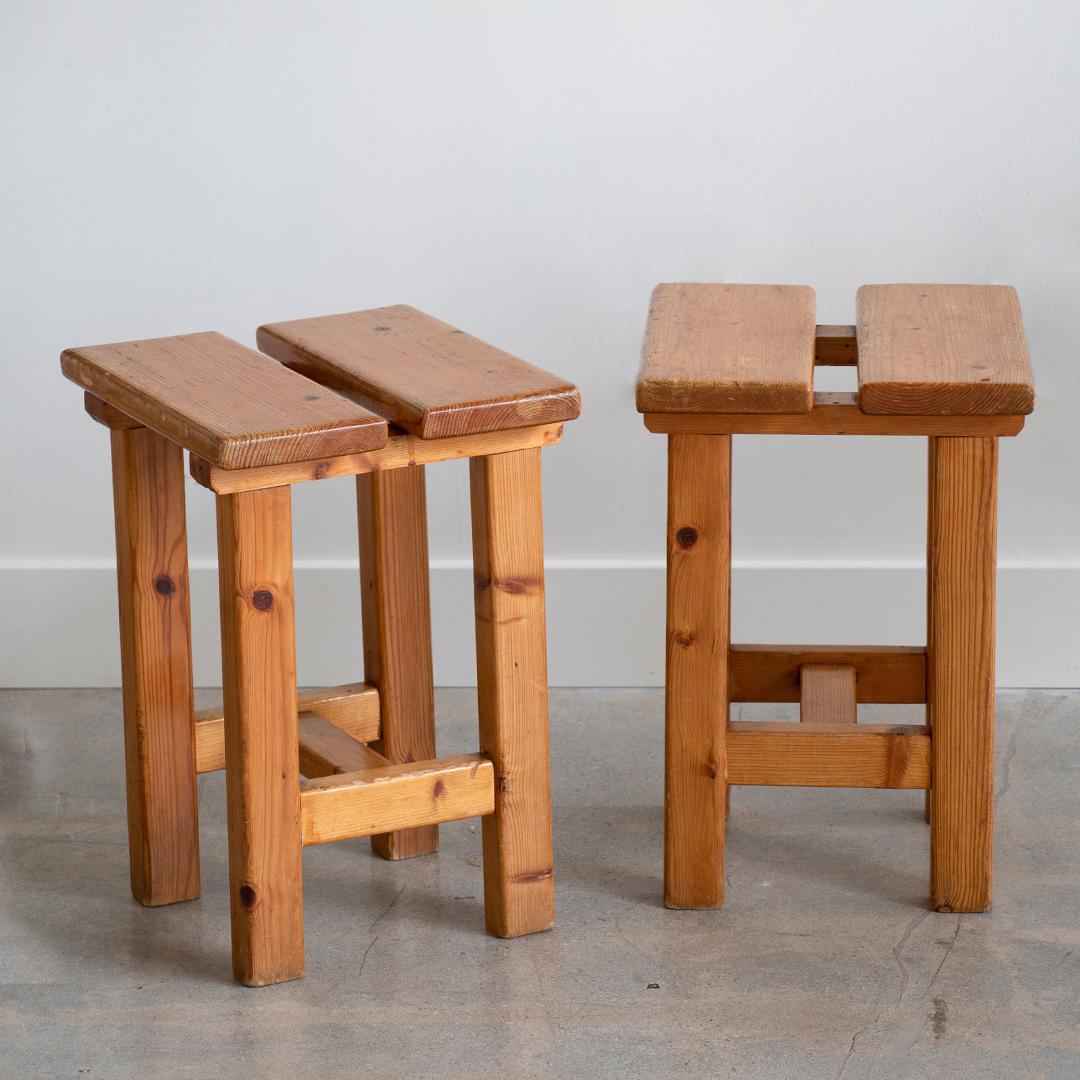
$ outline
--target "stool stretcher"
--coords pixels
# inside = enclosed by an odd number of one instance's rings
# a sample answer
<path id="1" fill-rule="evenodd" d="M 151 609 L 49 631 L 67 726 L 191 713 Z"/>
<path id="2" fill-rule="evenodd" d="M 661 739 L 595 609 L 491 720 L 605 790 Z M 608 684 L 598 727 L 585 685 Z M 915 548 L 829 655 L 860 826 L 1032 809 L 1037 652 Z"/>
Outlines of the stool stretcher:
<path id="1" fill-rule="evenodd" d="M 319 716 L 362 743 L 373 741 L 380 737 L 380 710 L 378 689 L 364 683 L 355 683 L 334 687 L 302 692 L 297 695 L 298 716 Z M 198 773 L 217 771 L 225 768 L 224 716 L 223 706 L 220 705 L 194 713 L 194 723 L 196 764 Z"/>
<path id="2" fill-rule="evenodd" d="M 919 704 L 926 702 L 926 648 L 921 646 L 793 645 L 734 644 L 730 648 L 728 662 L 730 700 L 734 702 L 799 702 L 801 697 L 800 670 L 805 665 L 852 665 L 856 671 L 856 695 L 859 703 Z"/>
<path id="3" fill-rule="evenodd" d="M 731 722 L 727 729 L 728 785 L 927 789 L 930 785 L 930 730 L 923 725 L 809 724 L 757 722 Z"/>
<path id="4" fill-rule="evenodd" d="M 491 814 L 494 810 L 494 771 L 491 761 L 477 753 L 441 759 L 387 766 L 304 781 L 300 789 L 302 841 L 305 846 Z"/>

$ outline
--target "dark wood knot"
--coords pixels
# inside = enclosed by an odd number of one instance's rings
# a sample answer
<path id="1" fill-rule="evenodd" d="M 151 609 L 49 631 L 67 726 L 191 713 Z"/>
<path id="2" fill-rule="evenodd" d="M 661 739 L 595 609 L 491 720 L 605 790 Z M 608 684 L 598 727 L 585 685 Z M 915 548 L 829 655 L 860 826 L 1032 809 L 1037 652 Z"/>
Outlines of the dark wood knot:
<path id="1" fill-rule="evenodd" d="M 163 596 L 168 596 L 176 591 L 176 586 L 172 579 L 166 574 L 161 574 L 156 579 L 154 583 L 154 588 L 157 593 Z"/>
<path id="2" fill-rule="evenodd" d="M 675 539 L 679 546 L 685 550 L 692 548 L 697 543 L 698 535 L 696 528 L 686 526 L 679 529 L 676 533 Z"/>
<path id="3" fill-rule="evenodd" d="M 256 610 L 263 612 L 271 610 L 274 602 L 273 596 L 271 592 L 265 589 L 261 589 L 254 592 L 252 599 L 252 603 Z"/>

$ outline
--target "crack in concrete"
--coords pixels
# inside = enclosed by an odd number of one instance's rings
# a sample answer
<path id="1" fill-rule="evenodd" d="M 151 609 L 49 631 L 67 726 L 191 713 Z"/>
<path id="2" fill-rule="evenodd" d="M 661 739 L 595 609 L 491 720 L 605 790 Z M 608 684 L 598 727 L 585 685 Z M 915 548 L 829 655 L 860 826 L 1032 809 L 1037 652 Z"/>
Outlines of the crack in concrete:
<path id="1" fill-rule="evenodd" d="M 900 972 L 900 977 L 897 997 L 892 1005 L 886 1004 L 880 1009 L 874 1019 L 855 1031 L 851 1038 L 848 1049 L 836 1075 L 835 1080 L 842 1080 L 848 1064 L 854 1053 L 858 1040 L 881 1022 L 887 1012 L 901 1010 L 910 981 L 910 973 L 903 959 L 903 953 L 914 932 L 932 913 L 927 910 L 918 914 L 907 923 L 898 939 L 892 947 L 892 953 Z M 955 933 L 945 957 L 935 973 L 936 978 L 956 939 Z M 912 1043 L 918 1041 L 918 1034 Z M 933 979 L 929 985 L 933 985 Z"/>
<path id="2" fill-rule="evenodd" d="M 1015 726 L 1008 742 L 1002 768 L 1002 784 L 994 800 L 994 810 L 996 816 L 1000 804 L 1009 789 L 1011 777 L 1011 766 L 1016 753 L 1018 736 L 1020 729 L 1019 721 Z"/>
<path id="3" fill-rule="evenodd" d="M 396 905 L 406 890 L 407 886 L 403 885 L 391 901 L 378 915 L 369 927 L 369 932 L 373 931 L 377 926 L 390 912 Z"/>
<path id="4" fill-rule="evenodd" d="M 933 988 L 941 971 L 949 957 L 956 943 L 961 926 L 962 914 L 958 913 L 956 927 L 952 938 L 949 942 L 945 952 L 927 988 L 927 994 Z"/>
<path id="5" fill-rule="evenodd" d="M 362 956 L 357 974 L 358 981 L 362 977 L 364 969 L 368 956 L 378 939 L 380 935 L 375 935 L 365 950 Z"/>
<path id="6" fill-rule="evenodd" d="M 529 956 L 533 971 L 540 993 L 540 1004 L 549 1026 L 553 1026 L 556 1023 L 551 1010 L 551 1003 L 546 992 L 546 986 L 542 975 L 540 969 L 535 951 L 530 951 Z"/>
<path id="7" fill-rule="evenodd" d="M 836 1075 L 835 1080 L 842 1080 L 848 1063 L 854 1052 L 857 1040 L 868 1031 L 879 1023 L 887 1010 L 887 1005 L 880 1010 L 875 1018 L 869 1023 L 854 1032 L 851 1038 L 850 1044 L 846 1054 Z"/>
<path id="8" fill-rule="evenodd" d="M 397 904 L 407 887 L 403 885 L 391 901 L 376 917 L 368 929 L 370 934 Z M 380 936 L 375 934 L 363 953 L 357 974 L 357 980 L 361 979 L 368 956 Z"/>
<path id="9" fill-rule="evenodd" d="M 915 929 L 929 916 L 930 911 L 926 910 L 917 915 L 907 926 L 898 942 L 893 947 L 893 954 L 901 972 L 901 980 L 897 1002 L 897 1006 L 901 1005 L 909 983 L 910 976 L 907 967 L 902 958 L 902 953 Z"/>
<path id="10" fill-rule="evenodd" d="M 841 1080 L 846 1069 L 847 1064 L 854 1051 L 856 1040 L 866 1029 L 864 1028 L 855 1032 L 852 1036 L 847 1053 L 841 1064 L 839 1071 L 837 1072 L 835 1080 Z"/>

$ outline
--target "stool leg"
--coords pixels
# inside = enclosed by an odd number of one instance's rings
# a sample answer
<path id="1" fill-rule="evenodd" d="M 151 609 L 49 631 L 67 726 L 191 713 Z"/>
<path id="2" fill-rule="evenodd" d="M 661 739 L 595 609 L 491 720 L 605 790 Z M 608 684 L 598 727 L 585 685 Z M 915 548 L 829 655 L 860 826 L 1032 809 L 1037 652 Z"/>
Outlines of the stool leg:
<path id="1" fill-rule="evenodd" d="M 930 549 L 929 692 L 932 714 L 931 908 L 941 911 L 968 912 L 988 910 L 991 903 L 993 824 L 996 515 L 997 439 L 992 437 L 934 437 Z"/>
<path id="2" fill-rule="evenodd" d="M 382 736 L 376 747 L 392 764 L 428 760 L 436 757 L 427 530 L 424 466 L 414 466 L 357 476 L 357 490 L 365 668 L 365 680 L 379 688 Z M 423 826 L 371 836 L 372 851 L 386 859 L 400 859 L 432 853 L 438 850 L 438 826 Z"/>
<path id="3" fill-rule="evenodd" d="M 550 780 L 540 452 L 538 448 L 470 459 L 480 748 L 495 764 L 495 813 L 483 818 L 484 885 L 487 928 L 498 937 L 514 937 L 550 928 L 553 920 L 554 902 Z"/>
<path id="4" fill-rule="evenodd" d="M 725 738 L 728 719 L 728 653 L 730 641 L 730 515 L 731 437 L 726 435 L 670 435 L 668 452 L 667 631 L 665 758 L 665 905 L 670 908 L 716 908 L 723 904 L 724 835 L 727 792 Z"/>
<path id="5" fill-rule="evenodd" d="M 252 986 L 288 981 L 303 975 L 303 920 L 291 526 L 291 491 L 288 486 L 219 496 L 217 500 L 232 937 L 233 969 L 237 981 Z"/>
<path id="6" fill-rule="evenodd" d="M 926 725 L 932 729 L 933 715 L 931 666 L 933 658 L 932 651 L 929 646 L 934 639 L 933 626 L 933 539 L 935 535 L 934 497 L 935 487 L 934 481 L 936 464 L 935 451 L 935 437 L 930 437 L 927 441 L 928 478 L 927 489 L 926 604 L 926 640 L 928 644 L 926 660 L 927 680 L 926 690 L 925 719 Z M 933 792 L 931 787 L 924 791 L 924 823 L 931 824 Z"/>
<path id="7" fill-rule="evenodd" d="M 122 669 L 131 890 L 136 900 L 150 907 L 196 898 L 200 892 L 197 786 L 194 740 L 188 572 L 185 518 L 183 454 L 181 448 L 148 429 L 139 427 L 111 432 Z"/>

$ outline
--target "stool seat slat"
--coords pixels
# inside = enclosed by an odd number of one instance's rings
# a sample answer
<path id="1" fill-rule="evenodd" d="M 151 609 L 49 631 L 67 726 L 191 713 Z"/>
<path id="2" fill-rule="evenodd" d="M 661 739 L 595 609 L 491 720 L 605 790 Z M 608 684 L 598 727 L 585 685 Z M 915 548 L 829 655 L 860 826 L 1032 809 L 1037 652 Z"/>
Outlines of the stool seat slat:
<path id="1" fill-rule="evenodd" d="M 805 286 L 701 284 L 659 284 L 652 294 L 637 388 L 637 407 L 640 412 L 738 413 L 808 413 L 813 405 L 813 372 L 816 345 L 815 290 Z"/>
<path id="2" fill-rule="evenodd" d="M 389 427 L 383 418 L 218 333 L 211 332 L 69 349 L 61 355 L 63 374 L 109 405 L 221 468 L 265 466 L 373 450 L 386 444 Z"/>
<path id="3" fill-rule="evenodd" d="M 1009 285 L 862 285 L 857 294 L 859 406 L 864 413 L 886 415 L 961 416 L 982 415 L 1023 415 L 1032 412 L 1034 401 L 1033 381 L 1016 290 Z"/>
<path id="4" fill-rule="evenodd" d="M 375 309 L 268 324 L 259 328 L 256 341 L 262 351 L 306 376 L 349 395 L 412 434 L 425 439 L 499 431 L 575 419 L 580 414 L 580 393 L 572 384 L 405 304 Z"/>

